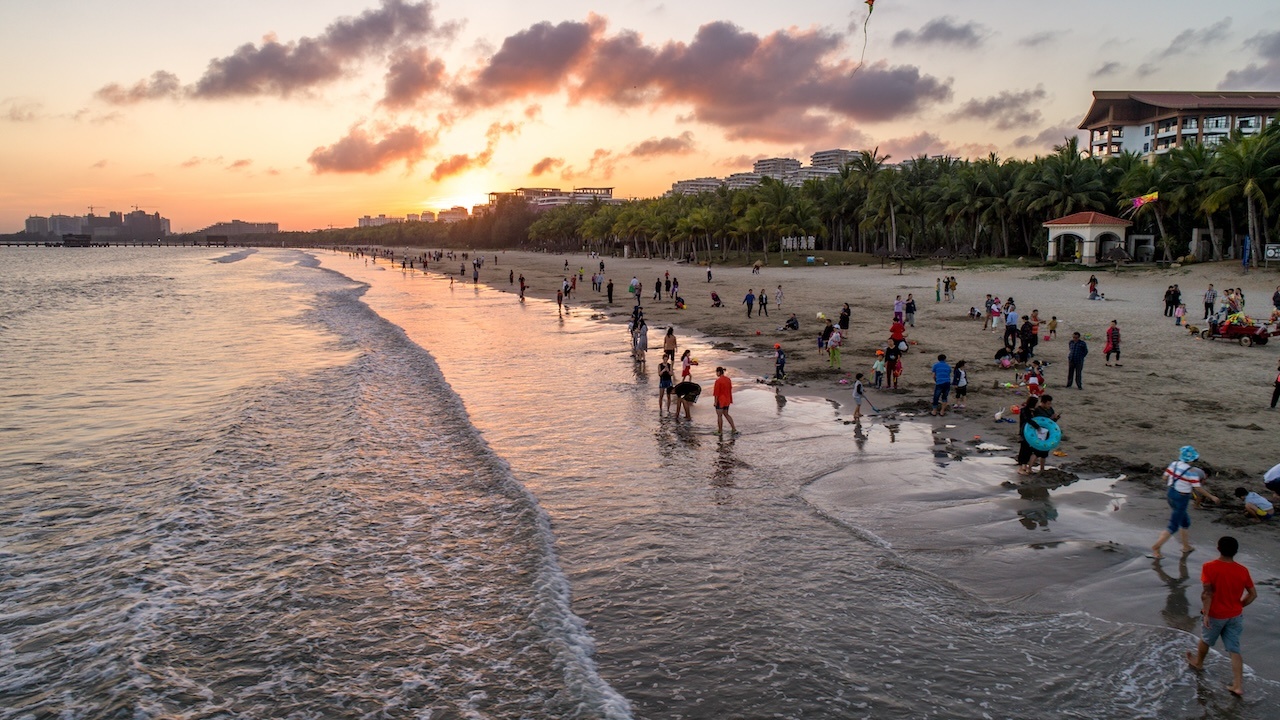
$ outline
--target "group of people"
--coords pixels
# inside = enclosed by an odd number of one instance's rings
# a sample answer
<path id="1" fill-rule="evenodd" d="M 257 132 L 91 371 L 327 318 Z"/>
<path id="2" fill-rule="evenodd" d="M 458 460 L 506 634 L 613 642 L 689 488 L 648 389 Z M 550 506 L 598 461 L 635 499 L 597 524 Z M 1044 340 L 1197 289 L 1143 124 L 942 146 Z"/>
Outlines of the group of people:
<path id="1" fill-rule="evenodd" d="M 940 302 L 944 300 L 951 303 L 954 299 L 958 284 L 954 275 L 935 279 L 935 302 Z"/>

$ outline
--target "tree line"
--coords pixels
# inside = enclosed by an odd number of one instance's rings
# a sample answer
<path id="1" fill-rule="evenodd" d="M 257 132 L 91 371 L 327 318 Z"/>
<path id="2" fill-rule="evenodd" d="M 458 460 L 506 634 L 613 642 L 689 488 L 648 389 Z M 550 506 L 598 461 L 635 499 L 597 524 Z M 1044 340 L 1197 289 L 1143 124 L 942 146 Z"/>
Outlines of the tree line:
<path id="1" fill-rule="evenodd" d="M 1280 123 L 1273 122 L 1257 135 L 1232 134 L 1214 147 L 1192 142 L 1147 159 L 1129 152 L 1103 160 L 1082 155 L 1077 138 L 1068 138 L 1050 154 L 1029 159 L 1002 159 L 994 154 L 975 160 L 922 156 L 894 165 L 876 150 L 860 152 L 835 175 L 794 186 L 767 177 L 755 187 L 636 200 L 613 206 L 596 200 L 535 212 L 518 199 L 504 199 L 486 214 L 456 223 L 408 223 L 372 228 L 334 229 L 305 235 L 312 244 L 438 246 L 484 249 L 504 247 L 554 251 L 586 249 L 619 254 L 626 245 L 632 254 L 667 257 L 762 256 L 780 251 L 784 238 L 814 236 L 817 249 L 920 257 L 938 251 L 996 257 L 1043 255 L 1047 234 L 1041 223 L 1077 212 L 1095 211 L 1124 217 L 1134 222 L 1134 232 L 1155 235 L 1166 260 L 1187 253 L 1193 228 L 1207 227 L 1213 239 L 1210 259 L 1220 260 L 1228 250 L 1240 258 L 1242 235 L 1251 236 L 1254 261 L 1261 260 L 1262 245 L 1276 234 L 1280 170 Z M 1133 198 L 1158 192 L 1158 200 L 1134 208 Z M 1215 230 L 1223 230 L 1228 246 L 1218 243 Z"/>

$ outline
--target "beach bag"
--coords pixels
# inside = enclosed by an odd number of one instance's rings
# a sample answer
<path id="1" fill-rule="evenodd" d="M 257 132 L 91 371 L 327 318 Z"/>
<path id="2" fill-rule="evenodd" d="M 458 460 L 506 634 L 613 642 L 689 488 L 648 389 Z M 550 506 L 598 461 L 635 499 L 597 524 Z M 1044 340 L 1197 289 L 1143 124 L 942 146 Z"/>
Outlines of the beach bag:
<path id="1" fill-rule="evenodd" d="M 1109 340 L 1104 347 L 1104 354 L 1110 354 L 1114 349 L 1112 344 Z"/>
<path id="2" fill-rule="evenodd" d="M 905 352 L 908 350 L 908 346 L 907 341 L 903 340 L 898 342 L 898 350 L 901 352 Z"/>

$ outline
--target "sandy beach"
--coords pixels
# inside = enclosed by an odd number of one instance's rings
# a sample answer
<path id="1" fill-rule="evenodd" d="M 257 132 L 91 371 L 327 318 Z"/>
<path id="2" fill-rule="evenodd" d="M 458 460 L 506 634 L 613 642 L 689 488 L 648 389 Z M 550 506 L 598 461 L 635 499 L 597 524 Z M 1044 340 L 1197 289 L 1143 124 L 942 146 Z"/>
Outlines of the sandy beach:
<path id="1" fill-rule="evenodd" d="M 605 258 L 606 276 L 616 285 L 612 306 L 589 286 L 597 261 L 585 256 L 506 252 L 485 266 L 480 280 L 506 290 L 509 269 L 525 276 L 531 297 L 553 297 L 568 261 L 571 269 L 585 268 L 587 279 L 568 303 L 571 308 L 589 308 L 624 323 L 635 303 L 625 292 L 633 275 L 645 285 L 643 304 L 650 331 L 650 348 L 660 348 L 665 327 L 674 326 L 677 336 L 694 331 L 723 341 L 741 353 L 740 372 L 757 377 L 773 374 L 773 343 L 780 343 L 788 355 L 788 380 L 782 389 L 847 399 L 847 386 L 839 382 L 860 371 L 870 376 L 875 353 L 887 339 L 894 297 L 913 293 L 919 307 L 899 391 L 870 391 L 877 407 L 925 411 L 934 385 L 928 369 L 940 352 L 951 362 L 966 358 L 971 385 L 966 409 L 949 414 L 947 423 L 962 418 L 984 426 L 986 434 L 1014 436 L 1013 426 L 993 423 L 994 413 L 1026 398 L 1022 390 L 994 387 L 1015 380 L 1015 372 L 999 368 L 992 359 L 1002 344 L 1000 334 L 981 330 L 982 320 L 969 320 L 969 308 L 981 305 L 987 293 L 1014 298 L 1021 313 L 1038 309 L 1041 319 L 1059 318 L 1057 340 L 1041 341 L 1035 356 L 1048 364 L 1046 385 L 1062 415 L 1064 463 L 1108 463 L 1166 465 L 1181 444 L 1195 444 L 1209 467 L 1236 469 L 1255 477 L 1280 460 L 1274 441 L 1278 414 L 1268 409 L 1280 341 L 1249 349 L 1224 340 L 1202 341 L 1163 315 L 1162 294 L 1168 285 L 1178 283 L 1187 302 L 1189 324 L 1201 326 L 1201 297 L 1207 286 L 1244 288 L 1250 315 L 1269 317 L 1270 299 L 1280 275 L 1258 271 L 1243 277 L 1234 263 L 1200 264 L 1165 270 L 1108 272 L 1104 267 L 1096 270 L 1106 301 L 1089 301 L 1083 285 L 1090 273 L 1039 268 L 906 267 L 900 276 L 896 266 L 766 267 L 754 275 L 750 267 L 712 266 L 712 281 L 707 283 L 706 268 L 658 260 Z M 815 342 L 823 324 L 817 313 L 835 320 L 844 301 L 853 309 L 850 333 L 844 342 L 842 370 L 833 370 Z M 1082 390 L 1065 388 L 1067 341 L 1078 330 L 1089 344 Z M 678 310 L 670 300 L 653 301 L 653 282 L 668 273 L 679 281 L 688 306 Z M 1103 359 L 1104 333 L 1113 318 L 1122 330 L 1122 367 L 1107 367 Z M 770 293 L 769 316 L 748 318 L 742 300 L 749 289 Z M 935 280 L 942 275 L 955 275 L 958 286 L 954 302 L 935 302 Z M 793 311 L 802 325 L 797 333 L 777 329 Z M 710 292 L 717 291 L 725 306 L 711 308 Z M 785 295 L 780 308 L 773 299 L 780 284 Z"/>

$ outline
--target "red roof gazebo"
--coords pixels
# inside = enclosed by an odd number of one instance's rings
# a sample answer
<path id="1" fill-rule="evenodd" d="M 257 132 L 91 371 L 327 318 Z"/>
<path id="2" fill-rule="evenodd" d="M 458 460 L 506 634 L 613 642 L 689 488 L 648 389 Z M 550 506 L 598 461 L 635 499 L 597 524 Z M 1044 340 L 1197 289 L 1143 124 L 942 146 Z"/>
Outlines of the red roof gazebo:
<path id="1" fill-rule="evenodd" d="M 1068 235 L 1080 238 L 1076 260 L 1083 265 L 1093 265 L 1097 263 L 1097 258 L 1110 247 L 1098 247 L 1112 243 L 1124 246 L 1126 229 L 1132 225 L 1130 221 L 1096 212 L 1077 212 L 1042 224 L 1049 232 L 1046 260 L 1051 261 L 1062 260 L 1059 256 L 1059 240 Z"/>

